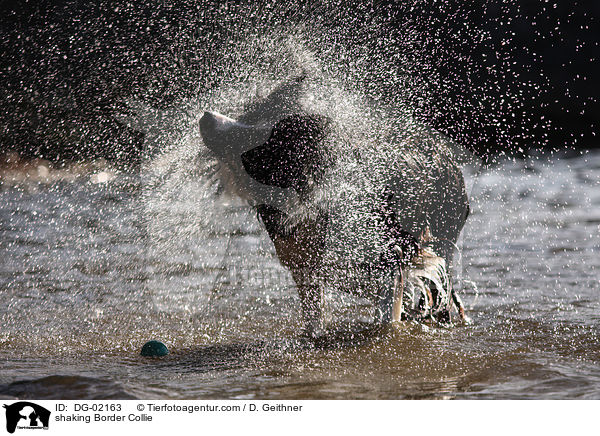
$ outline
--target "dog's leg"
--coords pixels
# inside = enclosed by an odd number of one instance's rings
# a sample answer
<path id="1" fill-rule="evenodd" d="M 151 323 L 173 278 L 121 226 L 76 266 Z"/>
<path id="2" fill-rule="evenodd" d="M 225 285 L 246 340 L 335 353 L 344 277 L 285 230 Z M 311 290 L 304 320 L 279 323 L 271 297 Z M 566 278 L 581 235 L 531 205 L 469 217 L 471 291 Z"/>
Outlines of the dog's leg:
<path id="1" fill-rule="evenodd" d="M 381 282 L 381 292 L 378 298 L 375 317 L 378 322 L 385 324 L 392 322 L 401 321 L 403 310 L 403 296 L 404 288 L 403 273 L 399 264 L 395 267 L 387 270 Z"/>
<path id="2" fill-rule="evenodd" d="M 394 279 L 391 270 L 386 270 L 383 276 L 376 280 L 379 285 L 379 293 L 376 297 L 375 316 L 375 322 L 383 324 L 389 324 L 392 320 L 392 310 L 394 303 Z"/>
<path id="3" fill-rule="evenodd" d="M 393 302 L 391 311 L 391 315 L 392 321 L 401 321 L 401 317 L 403 312 L 403 300 L 404 284 L 402 268 L 398 265 L 394 271 L 394 281 L 393 298 Z"/>
<path id="4" fill-rule="evenodd" d="M 324 300 L 322 288 L 319 284 L 314 281 L 313 276 L 310 272 L 306 272 L 296 279 L 299 295 L 301 302 L 301 307 L 305 330 L 308 335 L 314 338 L 322 336 L 324 332 L 323 305 Z"/>
<path id="5" fill-rule="evenodd" d="M 297 286 L 301 302 L 301 307 L 306 331 L 310 336 L 315 337 L 321 336 L 324 330 L 323 309 L 323 295 L 322 288 L 318 282 L 318 273 L 320 269 L 324 248 L 328 218 L 326 214 L 320 214 L 316 220 L 305 220 L 291 229 L 286 229 L 283 223 L 285 215 L 276 209 L 265 205 L 257 207 L 257 210 L 272 240 L 281 263 L 289 269 Z"/>

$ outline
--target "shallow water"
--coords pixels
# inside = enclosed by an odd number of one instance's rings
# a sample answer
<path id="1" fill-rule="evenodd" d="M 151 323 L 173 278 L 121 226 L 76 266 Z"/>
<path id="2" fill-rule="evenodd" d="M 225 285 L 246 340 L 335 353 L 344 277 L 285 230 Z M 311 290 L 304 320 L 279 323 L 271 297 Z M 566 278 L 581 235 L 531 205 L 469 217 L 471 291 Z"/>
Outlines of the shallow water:
<path id="1" fill-rule="evenodd" d="M 0 205 L 0 396 L 11 398 L 123 398 L 406 399 L 427 398 L 506 399 L 600 398 L 600 231 L 600 152 L 567 159 L 543 157 L 504 163 L 469 176 L 472 188 L 472 213 L 463 234 L 455 277 L 473 323 L 442 329 L 413 324 L 379 328 L 369 325 L 368 303 L 329 293 L 327 303 L 329 334 L 316 343 L 302 337 L 298 301 L 288 273 L 278 265 L 269 240 L 248 208 L 236 203 L 221 203 L 210 230 L 195 211 L 217 206 L 183 192 L 183 201 L 156 203 L 136 175 L 89 168 L 71 177 L 49 177 L 45 169 L 25 178 L 23 171 L 3 175 Z M 139 349 L 149 339 L 161 339 L 172 353 L 161 359 L 140 357 Z"/>

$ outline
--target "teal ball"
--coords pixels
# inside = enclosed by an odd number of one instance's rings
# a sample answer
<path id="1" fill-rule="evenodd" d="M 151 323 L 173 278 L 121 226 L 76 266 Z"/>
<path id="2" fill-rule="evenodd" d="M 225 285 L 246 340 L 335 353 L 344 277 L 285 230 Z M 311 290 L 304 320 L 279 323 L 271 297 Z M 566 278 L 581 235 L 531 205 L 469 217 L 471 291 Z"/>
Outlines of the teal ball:
<path id="1" fill-rule="evenodd" d="M 141 356 L 152 357 L 160 357 L 169 354 L 169 351 L 166 346 L 162 342 L 155 340 L 151 340 L 143 345 L 141 352 Z"/>

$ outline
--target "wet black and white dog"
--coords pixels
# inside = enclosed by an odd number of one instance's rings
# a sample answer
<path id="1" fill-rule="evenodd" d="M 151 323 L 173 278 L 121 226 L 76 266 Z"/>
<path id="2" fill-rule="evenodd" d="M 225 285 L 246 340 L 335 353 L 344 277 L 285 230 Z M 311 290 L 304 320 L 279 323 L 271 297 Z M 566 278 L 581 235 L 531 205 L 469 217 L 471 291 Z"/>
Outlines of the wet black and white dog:
<path id="1" fill-rule="evenodd" d="M 256 210 L 274 245 L 279 261 L 290 270 L 299 292 L 306 329 L 312 335 L 319 335 L 323 327 L 322 307 L 323 293 L 315 277 L 324 275 L 331 266 L 324 262 L 327 232 L 331 229 L 331 218 L 326 208 L 317 208 L 298 217 L 297 210 L 311 202 L 311 194 L 322 184 L 328 169 L 335 165 L 338 157 L 330 145 L 331 119 L 322 115 L 308 112 L 297 104 L 302 78 L 279 88 L 236 120 L 214 112 L 205 112 L 198 125 L 204 142 L 221 163 L 229 182 L 234 184 L 238 194 L 249 201 Z M 425 152 L 415 150 L 406 165 L 407 169 L 381 188 L 377 208 L 381 237 L 387 244 L 381 255 L 363 267 L 374 273 L 393 277 L 372 293 L 380 311 L 380 318 L 382 322 L 411 318 L 433 317 L 448 322 L 452 303 L 464 318 L 464 312 L 458 296 L 451 289 L 445 267 L 451 258 L 451 246 L 455 243 L 468 215 L 468 202 L 462 173 L 440 146 Z M 446 248 L 431 249 L 431 241 L 447 241 Z M 413 300 L 416 291 L 422 294 L 414 303 L 407 301 L 409 293 Z"/>

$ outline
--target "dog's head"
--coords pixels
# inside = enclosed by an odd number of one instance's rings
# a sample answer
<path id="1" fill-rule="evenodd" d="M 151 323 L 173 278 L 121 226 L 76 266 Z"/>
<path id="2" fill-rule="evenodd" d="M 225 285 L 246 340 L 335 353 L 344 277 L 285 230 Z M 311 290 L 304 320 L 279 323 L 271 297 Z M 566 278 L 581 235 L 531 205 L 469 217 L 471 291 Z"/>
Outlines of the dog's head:
<path id="1" fill-rule="evenodd" d="M 326 138 L 330 122 L 326 117 L 313 114 L 294 114 L 283 117 L 271 126 L 245 124 L 214 112 L 205 112 L 199 123 L 199 128 L 205 144 L 221 162 L 229 166 L 238 180 L 246 180 L 249 188 L 255 191 L 254 200 L 260 202 L 260 185 L 286 190 L 293 189 L 301 199 L 321 180 L 325 171 L 333 162 L 332 154 L 328 148 Z"/>

